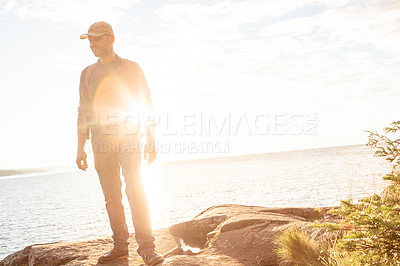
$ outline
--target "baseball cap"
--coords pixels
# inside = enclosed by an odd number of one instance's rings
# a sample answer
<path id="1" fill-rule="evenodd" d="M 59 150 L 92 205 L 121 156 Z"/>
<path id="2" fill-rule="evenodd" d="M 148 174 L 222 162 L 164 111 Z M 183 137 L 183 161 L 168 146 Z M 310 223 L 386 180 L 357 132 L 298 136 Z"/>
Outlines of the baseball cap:
<path id="1" fill-rule="evenodd" d="M 88 33 L 80 35 L 80 39 L 87 39 L 89 36 L 94 37 L 98 37 L 103 35 L 107 35 L 112 36 L 114 35 L 111 25 L 103 21 L 99 21 L 101 22 L 96 22 L 91 25 L 88 30 Z"/>

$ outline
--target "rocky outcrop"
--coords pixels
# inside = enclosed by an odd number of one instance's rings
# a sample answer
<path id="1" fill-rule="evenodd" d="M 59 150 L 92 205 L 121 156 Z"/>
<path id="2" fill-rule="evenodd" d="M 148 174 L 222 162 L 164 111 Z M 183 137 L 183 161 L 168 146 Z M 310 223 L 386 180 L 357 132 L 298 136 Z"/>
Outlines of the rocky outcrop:
<path id="1" fill-rule="evenodd" d="M 171 226 L 170 232 L 174 237 L 181 250 L 189 249 L 187 246 L 200 249 L 199 254 L 179 256 L 172 256 L 166 260 L 165 265 L 279 265 L 279 260 L 275 254 L 275 240 L 280 231 L 290 226 L 297 226 L 302 227 L 315 220 L 323 218 L 327 209 L 322 209 L 318 211 L 312 208 L 271 208 L 251 206 L 231 205 L 219 205 L 207 209 L 189 221 Z M 225 261 L 223 264 L 218 264 L 215 260 Z"/>
<path id="2" fill-rule="evenodd" d="M 110 250 L 113 245 L 113 241 L 111 237 L 107 237 L 98 239 L 86 241 L 70 242 L 65 242 L 42 244 L 29 246 L 20 251 L 13 253 L 0 262 L 0 266 L 23 265 L 36 265 L 40 266 L 45 265 L 53 266 L 58 265 L 96 265 L 98 257 Z M 157 248 L 160 252 L 164 253 L 176 247 L 176 244 L 173 237 L 169 234 L 168 229 L 154 230 Z M 130 237 L 130 252 L 128 260 L 118 262 L 109 265 L 134 265 L 136 266 L 142 264 L 143 262 L 139 255 L 135 251 L 137 247 L 134 238 L 134 233 Z"/>
<path id="3" fill-rule="evenodd" d="M 163 265 L 283 265 L 278 259 L 274 252 L 276 236 L 284 229 L 291 226 L 298 226 L 302 227 L 315 220 L 323 218 L 327 209 L 317 211 L 311 208 L 271 208 L 251 206 L 231 205 L 219 205 L 207 209 L 189 221 L 174 225 L 167 229 L 155 230 L 155 234 L 157 250 L 167 257 Z M 29 246 L 22 250 L 10 255 L 0 262 L 0 266 L 13 265 L 96 265 L 98 257 L 112 248 L 112 237 L 78 242 L 67 242 L 35 245 Z M 131 240 L 132 245 L 129 259 L 112 264 L 114 265 L 139 265 L 144 263 L 136 253 L 136 245 L 133 234 Z"/>

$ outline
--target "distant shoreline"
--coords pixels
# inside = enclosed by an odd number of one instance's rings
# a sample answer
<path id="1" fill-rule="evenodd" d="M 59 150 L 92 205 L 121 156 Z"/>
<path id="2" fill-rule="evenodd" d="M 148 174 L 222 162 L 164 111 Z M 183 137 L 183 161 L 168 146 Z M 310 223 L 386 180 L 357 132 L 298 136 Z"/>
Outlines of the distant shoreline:
<path id="1" fill-rule="evenodd" d="M 41 174 L 53 172 L 63 171 L 67 171 L 71 170 L 72 172 L 72 169 L 65 167 L 56 167 L 52 168 L 34 168 L 18 169 L 12 170 L 14 169 L 0 169 L 0 178 L 5 177 L 23 175 L 36 174 Z"/>
<path id="2" fill-rule="evenodd" d="M 50 171 L 47 169 L 22 169 L 18 170 L 0 170 L 0 177 L 6 176 L 17 175 L 25 174 L 36 173 L 45 172 Z"/>

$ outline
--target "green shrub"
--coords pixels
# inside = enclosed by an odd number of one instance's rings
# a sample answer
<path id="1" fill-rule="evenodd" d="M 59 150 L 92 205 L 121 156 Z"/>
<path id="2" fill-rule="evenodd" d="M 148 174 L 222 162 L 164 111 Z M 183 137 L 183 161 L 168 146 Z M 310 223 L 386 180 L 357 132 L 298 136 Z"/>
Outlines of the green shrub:
<path id="1" fill-rule="evenodd" d="M 340 224 L 331 223 L 315 224 L 316 227 L 322 227 L 329 230 L 339 232 L 342 237 L 335 242 L 323 243 L 317 241 L 306 234 L 296 229 L 289 229 L 278 238 L 278 246 L 277 253 L 284 261 L 298 265 L 335 265 L 339 266 L 356 265 L 400 265 L 400 140 L 398 136 L 400 132 L 400 121 L 396 121 L 384 129 L 385 135 L 369 131 L 369 140 L 367 145 L 376 149 L 375 156 L 383 157 L 391 163 L 392 171 L 382 178 L 390 182 L 380 195 L 374 195 L 361 199 L 355 204 L 350 200 L 342 201 L 340 207 L 331 211 L 331 213 L 341 215 L 343 219 Z"/>
<path id="2" fill-rule="evenodd" d="M 381 195 L 373 195 L 360 200 L 354 205 L 350 200 L 341 202 L 341 207 L 331 212 L 342 215 L 344 219 L 340 224 L 322 224 L 323 227 L 333 230 L 339 230 L 344 232 L 343 238 L 339 240 L 335 248 L 339 251 L 349 255 L 353 261 L 352 265 L 400 265 L 400 170 L 400 139 L 397 137 L 400 132 L 400 121 L 392 123 L 390 127 L 385 128 L 384 131 L 387 135 L 383 135 L 376 132 L 367 131 L 369 134 L 369 140 L 367 145 L 377 149 L 375 155 L 379 157 L 383 157 L 391 163 L 392 168 L 392 172 L 382 178 L 390 182 Z"/>

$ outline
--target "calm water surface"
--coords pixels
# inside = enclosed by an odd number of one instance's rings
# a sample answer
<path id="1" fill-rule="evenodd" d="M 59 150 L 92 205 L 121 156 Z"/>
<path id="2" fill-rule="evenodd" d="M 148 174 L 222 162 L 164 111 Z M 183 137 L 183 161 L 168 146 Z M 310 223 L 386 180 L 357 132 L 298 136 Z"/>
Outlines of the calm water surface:
<path id="1" fill-rule="evenodd" d="M 353 198 L 358 199 L 369 193 L 378 192 L 382 186 L 381 177 L 391 169 L 385 159 L 373 157 L 372 149 L 359 145 L 351 146 L 308 150 L 273 153 L 188 161 L 161 164 L 157 166 L 143 169 L 143 178 L 147 191 L 152 213 L 153 228 L 161 228 L 191 218 L 206 208 L 213 205 L 230 203 L 273 207 L 284 206 L 298 206 L 309 207 L 338 205 L 341 199 Z M 112 234 L 109 226 L 102 193 L 95 171 L 90 171 L 0 178 L 0 259 L 30 244 L 91 239 Z M 126 199 L 124 198 L 127 216 L 131 215 Z M 127 217 L 128 225 L 133 233 L 131 218 Z"/>

